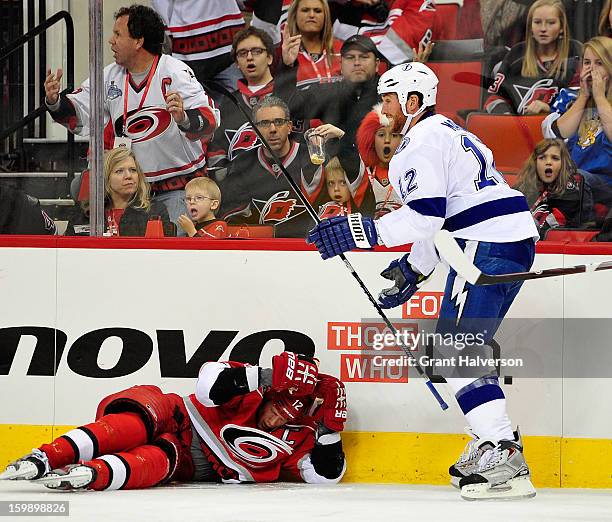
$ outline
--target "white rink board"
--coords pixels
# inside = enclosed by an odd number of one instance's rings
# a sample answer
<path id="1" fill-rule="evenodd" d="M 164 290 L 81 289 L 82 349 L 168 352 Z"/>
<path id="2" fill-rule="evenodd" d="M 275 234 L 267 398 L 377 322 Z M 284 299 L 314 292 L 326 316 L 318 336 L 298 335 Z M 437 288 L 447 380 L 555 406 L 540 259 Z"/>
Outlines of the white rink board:
<path id="1" fill-rule="evenodd" d="M 314 340 L 323 371 L 340 375 L 341 350 L 327 350 L 329 322 L 356 322 L 375 317 L 375 312 L 340 260 L 322 261 L 315 251 L 263 251 L 99 249 L 62 248 L 56 249 L 6 248 L 1 249 L 0 272 L 0 329 L 27 326 L 56 328 L 68 335 L 56 378 L 26 375 L 34 344 L 21 341 L 8 376 L 0 376 L 0 394 L 13 397 L 0 408 L 0 423 L 75 425 L 93 417 L 97 402 L 106 395 L 134 384 L 159 384 L 164 390 L 185 394 L 193 391 L 194 378 L 162 376 L 158 338 L 160 331 L 184 337 L 185 348 L 165 349 L 166 359 L 189 361 L 210 331 L 238 332 L 216 358 L 227 359 L 237 345 L 257 332 L 284 330 L 301 333 Z M 347 429 L 354 431 L 461 433 L 464 423 L 453 398 L 443 385 L 437 385 L 452 408 L 443 414 L 418 376 L 405 383 L 347 382 L 350 412 Z M 612 438 L 611 416 L 590 415 L 589 421 L 571 429 L 567 419 L 584 417 L 611 383 L 608 379 L 587 386 L 579 379 L 580 394 L 567 393 L 568 383 L 558 379 L 515 379 L 512 385 L 504 385 L 513 422 L 520 423 L 523 434 Z M 507 317 L 611 317 L 612 271 L 597 274 L 548 279 L 526 283 Z M 118 337 L 109 337 L 97 352 L 87 345 L 78 349 L 73 343 L 102 329 L 128 329 L 151 345 L 151 357 L 135 358 Z M 350 260 L 375 295 L 386 283 L 378 274 L 398 254 L 387 252 L 349 253 Z M 573 256 L 569 262 L 560 254 L 538 254 L 536 268 L 547 268 L 601 260 L 601 256 Z M 97 367 L 100 374 L 111 374 L 119 361 L 134 368 L 126 375 L 113 377 L 79 375 L 74 369 Z M 283 349 L 283 342 L 274 339 L 263 346 L 258 362 L 269 366 L 272 355 Z M 442 291 L 446 272 L 441 266 L 424 291 Z"/>

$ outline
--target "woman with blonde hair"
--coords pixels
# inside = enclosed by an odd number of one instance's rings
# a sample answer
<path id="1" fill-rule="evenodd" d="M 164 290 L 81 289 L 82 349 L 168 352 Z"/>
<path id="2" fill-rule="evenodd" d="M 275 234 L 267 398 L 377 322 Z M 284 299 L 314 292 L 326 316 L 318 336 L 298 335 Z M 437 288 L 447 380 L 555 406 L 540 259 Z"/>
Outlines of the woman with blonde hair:
<path id="1" fill-rule="evenodd" d="M 145 236 L 147 222 L 152 218 L 157 217 L 161 218 L 167 236 L 171 227 L 166 206 L 150 201 L 150 189 L 143 172 L 131 149 L 120 147 L 111 150 L 106 153 L 104 159 L 105 205 L 105 235 L 116 236 Z"/>
<path id="2" fill-rule="evenodd" d="M 563 141 L 559 139 L 544 139 L 537 144 L 534 150 L 520 172 L 517 184 L 514 188 L 522 192 L 526 197 L 542 239 L 548 230 L 560 226 L 580 226 L 582 222 L 590 219 L 592 208 L 592 200 L 589 186 L 584 183 L 576 168 Z"/>
<path id="3" fill-rule="evenodd" d="M 580 64 L 581 47 L 579 42 L 570 39 L 569 30 L 565 9 L 561 0 L 536 0 L 529 8 L 526 27 L 526 41 L 516 45 L 508 52 L 487 92 L 491 95 L 485 104 L 485 110 L 490 113 L 540 114 L 550 112 L 550 103 L 560 89 L 568 87 Z"/>
<path id="4" fill-rule="evenodd" d="M 297 88 L 304 88 L 314 83 L 329 83 L 340 79 L 340 54 L 341 42 L 333 38 L 331 14 L 327 0 L 294 0 L 289 8 L 287 22 L 283 34 L 283 39 L 281 48 L 283 63 L 291 68 L 297 60 Z"/>
<path id="5" fill-rule="evenodd" d="M 612 0 L 606 0 L 602 8 L 599 21 L 598 28 L 599 32 L 599 36 L 603 36 L 612 37 Z"/>
<path id="6" fill-rule="evenodd" d="M 584 44 L 579 90 L 563 89 L 553 105 L 553 112 L 543 121 L 542 128 L 545 137 L 566 139 L 568 149 L 572 158 L 592 189 L 595 202 L 601 202 L 608 205 L 612 203 L 612 39 L 604 36 L 599 36 L 593 38 Z"/>

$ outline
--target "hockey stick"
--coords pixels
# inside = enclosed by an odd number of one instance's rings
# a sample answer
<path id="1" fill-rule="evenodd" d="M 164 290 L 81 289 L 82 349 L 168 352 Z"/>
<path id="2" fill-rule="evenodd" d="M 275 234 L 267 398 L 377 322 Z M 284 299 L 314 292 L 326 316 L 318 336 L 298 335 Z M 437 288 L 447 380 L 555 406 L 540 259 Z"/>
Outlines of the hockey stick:
<path id="1" fill-rule="evenodd" d="M 284 166 L 282 162 L 267 142 L 253 121 L 250 115 L 239 102 L 235 95 L 217 83 L 212 81 L 205 81 L 202 85 L 228 98 L 240 111 L 252 127 L 264 147 L 269 153 L 287 181 L 298 197 L 314 221 L 318 224 L 321 220 L 314 209 L 312 205 L 304 195 L 298 185 L 293 179 Z M 361 278 L 355 270 L 344 254 L 338 255 L 353 276 L 386 325 L 398 340 L 400 338 L 396 329 L 372 295 Z M 414 355 L 409 348 L 400 343 L 397 344 L 413 362 L 413 366 L 419 375 L 425 379 L 425 384 L 438 402 L 442 410 L 446 410 L 448 406 L 420 365 Z"/>
<path id="2" fill-rule="evenodd" d="M 439 253 L 460 276 L 473 285 L 490 285 L 553 277 L 582 273 L 586 273 L 612 269 L 612 261 L 606 261 L 598 263 L 540 270 L 496 275 L 491 275 L 483 273 L 471 262 L 448 230 L 441 230 L 435 236 L 434 243 Z"/>

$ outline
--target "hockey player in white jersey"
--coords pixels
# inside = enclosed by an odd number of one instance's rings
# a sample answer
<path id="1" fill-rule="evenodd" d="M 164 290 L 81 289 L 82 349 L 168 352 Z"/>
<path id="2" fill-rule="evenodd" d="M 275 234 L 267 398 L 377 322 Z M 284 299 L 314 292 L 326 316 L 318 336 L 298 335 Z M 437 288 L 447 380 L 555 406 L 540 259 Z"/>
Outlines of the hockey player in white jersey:
<path id="1" fill-rule="evenodd" d="M 407 301 L 425 282 L 440 261 L 433 243 L 434 233 L 443 228 L 449 230 L 478 268 L 491 275 L 529 270 L 534 260 L 537 232 L 524 196 L 509 187 L 496 169 L 491 151 L 475 136 L 435 111 L 438 79 L 430 68 L 420 63 L 409 63 L 393 67 L 379 78 L 378 91 L 383 100 L 383 113 L 393 120 L 393 132 L 401 132 L 404 136 L 389 166 L 389 181 L 402 200 L 403 206 L 375 220 L 356 214 L 324 220 L 309 233 L 308 241 L 315 244 L 324 259 L 358 248 L 369 248 L 378 244 L 393 246 L 414 243 L 410 253 L 393 262 L 380 275 L 395 282 L 393 287 L 381 292 L 379 302 L 383 308 L 393 308 Z M 481 374 L 447 379 L 474 437 L 456 463 L 450 467 L 451 482 L 460 487 L 462 498 L 469 499 L 534 497 L 535 493 L 524 456 L 520 434 L 514 431 L 506 410 L 506 400 L 495 372 L 485 371 Z M 450 268 L 436 331 L 455 333 L 486 332 L 486 341 L 490 341 L 521 287 L 521 283 L 479 286 L 469 284 Z"/>

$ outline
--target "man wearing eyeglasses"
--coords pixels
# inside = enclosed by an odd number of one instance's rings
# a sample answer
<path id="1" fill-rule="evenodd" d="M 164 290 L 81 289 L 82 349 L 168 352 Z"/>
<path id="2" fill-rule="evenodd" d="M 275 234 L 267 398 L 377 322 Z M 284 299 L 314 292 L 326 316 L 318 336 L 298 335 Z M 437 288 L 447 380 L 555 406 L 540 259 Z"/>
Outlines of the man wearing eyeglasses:
<path id="1" fill-rule="evenodd" d="M 248 113 L 262 100 L 274 92 L 274 81 L 270 69 L 274 55 L 274 47 L 271 37 L 263 31 L 252 26 L 237 33 L 232 44 L 232 55 L 238 68 L 243 76 L 238 82 L 238 89 L 233 93 Z M 220 107 L 221 117 L 221 126 L 216 132 L 208 152 L 208 158 L 209 170 L 216 169 L 218 177 L 236 157 L 245 151 L 258 147 L 260 143 L 254 131 L 240 110 L 229 100 L 223 100 Z"/>
<path id="2" fill-rule="evenodd" d="M 224 198 L 220 214 L 222 218 L 231 223 L 241 223 L 273 225 L 276 237 L 297 237 L 304 238 L 314 222 L 285 178 L 276 162 L 264 147 L 258 147 L 244 152 L 232 163 L 220 188 Z M 290 139 L 292 124 L 289 109 L 282 100 L 274 96 L 269 96 L 259 103 L 253 111 L 253 119 L 266 141 L 292 177 L 311 202 L 317 198 L 324 184 L 323 166 L 312 164 L 306 146 Z"/>

